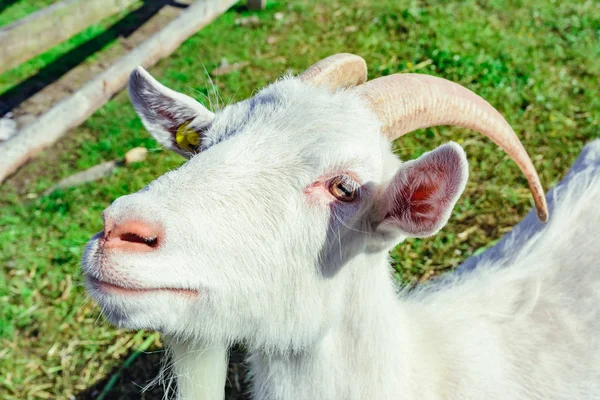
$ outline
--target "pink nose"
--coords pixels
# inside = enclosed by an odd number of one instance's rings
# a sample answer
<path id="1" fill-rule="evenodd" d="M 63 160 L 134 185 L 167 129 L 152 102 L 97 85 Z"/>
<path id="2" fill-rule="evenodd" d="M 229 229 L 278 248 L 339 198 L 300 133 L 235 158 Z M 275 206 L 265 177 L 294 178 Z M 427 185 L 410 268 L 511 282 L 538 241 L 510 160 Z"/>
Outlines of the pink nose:
<path id="1" fill-rule="evenodd" d="M 131 220 L 116 225 L 109 220 L 105 220 L 104 235 L 105 242 L 104 247 L 108 249 L 117 249 L 135 252 L 146 252 L 154 250 L 158 246 L 161 239 L 161 233 L 159 229 L 141 221 Z"/>

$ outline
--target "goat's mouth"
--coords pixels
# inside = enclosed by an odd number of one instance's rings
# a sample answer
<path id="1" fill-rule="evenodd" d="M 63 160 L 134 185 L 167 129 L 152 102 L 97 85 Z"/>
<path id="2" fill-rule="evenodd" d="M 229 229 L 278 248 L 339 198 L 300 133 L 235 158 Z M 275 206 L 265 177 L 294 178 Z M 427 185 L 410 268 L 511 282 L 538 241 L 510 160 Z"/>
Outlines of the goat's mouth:
<path id="1" fill-rule="evenodd" d="M 191 289 L 164 287 L 154 287 L 150 288 L 142 287 L 128 287 L 122 286 L 114 282 L 109 282 L 102 280 L 96 278 L 86 274 L 86 280 L 90 286 L 94 289 L 104 293 L 122 295 L 136 295 L 148 293 L 170 292 L 171 293 L 191 296 L 195 296 L 199 295 L 199 291 Z"/>

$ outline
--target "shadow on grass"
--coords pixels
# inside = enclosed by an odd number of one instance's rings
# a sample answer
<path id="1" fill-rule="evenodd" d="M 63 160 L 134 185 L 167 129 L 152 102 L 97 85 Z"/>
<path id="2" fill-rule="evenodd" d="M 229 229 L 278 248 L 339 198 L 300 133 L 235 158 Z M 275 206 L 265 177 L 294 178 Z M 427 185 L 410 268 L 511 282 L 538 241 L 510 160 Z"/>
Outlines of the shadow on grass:
<path id="1" fill-rule="evenodd" d="M 57 80 L 63 75 L 92 55 L 120 37 L 127 37 L 140 27 L 157 13 L 162 7 L 169 5 L 183 8 L 188 6 L 171 0 L 145 0 L 140 8 L 128 14 L 100 34 L 62 55 L 52 62 L 44 67 L 37 73 L 0 95 L 0 117 L 4 115 L 44 88 Z M 2 1 L 0 8 L 5 5 Z"/>
<path id="2" fill-rule="evenodd" d="M 146 392 L 141 394 L 142 389 L 159 374 L 161 360 L 165 353 L 161 352 L 137 353 L 133 352 L 126 356 L 120 366 L 116 368 L 108 374 L 106 378 L 74 397 L 78 400 L 127 400 L 132 399 L 155 400 L 163 400 L 164 388 L 158 385 Z M 243 400 L 250 399 L 248 392 L 248 383 L 246 377 L 246 368 L 244 363 L 245 351 L 239 347 L 235 347 L 230 352 L 230 358 L 225 393 L 225 400 Z"/>
<path id="3" fill-rule="evenodd" d="M 0 2 L 0 13 L 1 13 L 7 8 L 18 1 L 20 0 L 3 0 L 1 1 Z"/>

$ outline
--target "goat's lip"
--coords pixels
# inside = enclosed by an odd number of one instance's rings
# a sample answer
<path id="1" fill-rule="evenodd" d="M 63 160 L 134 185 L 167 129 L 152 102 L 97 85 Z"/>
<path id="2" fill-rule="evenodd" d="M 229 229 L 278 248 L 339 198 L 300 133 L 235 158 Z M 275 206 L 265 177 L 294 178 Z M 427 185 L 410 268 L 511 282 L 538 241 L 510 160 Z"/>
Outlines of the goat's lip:
<path id="1" fill-rule="evenodd" d="M 122 286 L 116 283 L 98 279 L 90 275 L 86 275 L 86 279 L 92 287 L 103 292 L 114 294 L 133 295 L 138 294 L 158 292 L 170 292 L 178 294 L 191 295 L 195 296 L 199 294 L 199 291 L 191 289 L 164 287 L 155 287 L 151 288 L 143 287 L 128 287 Z"/>

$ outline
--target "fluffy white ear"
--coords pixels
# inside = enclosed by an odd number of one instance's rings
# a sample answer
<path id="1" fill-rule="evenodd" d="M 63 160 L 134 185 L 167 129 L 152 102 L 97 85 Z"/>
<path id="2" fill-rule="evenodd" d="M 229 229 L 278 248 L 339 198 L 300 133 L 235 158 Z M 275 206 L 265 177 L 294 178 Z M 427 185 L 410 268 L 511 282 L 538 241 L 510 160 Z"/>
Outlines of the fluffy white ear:
<path id="1" fill-rule="evenodd" d="M 188 158 L 198 152 L 201 144 L 202 134 L 209 127 L 214 115 L 198 102 L 190 97 L 172 90 L 159 83 L 146 71 L 141 67 L 137 67 L 130 75 L 128 90 L 131 100 L 145 127 L 160 144 Z"/>
<path id="2" fill-rule="evenodd" d="M 377 205 L 380 217 L 379 224 L 377 230 L 387 235 L 418 237 L 424 237 L 432 235 L 439 231 L 446 223 L 456 202 L 465 188 L 468 177 L 468 163 L 463 149 L 457 144 L 451 142 L 423 155 L 417 159 L 402 164 Z"/>

